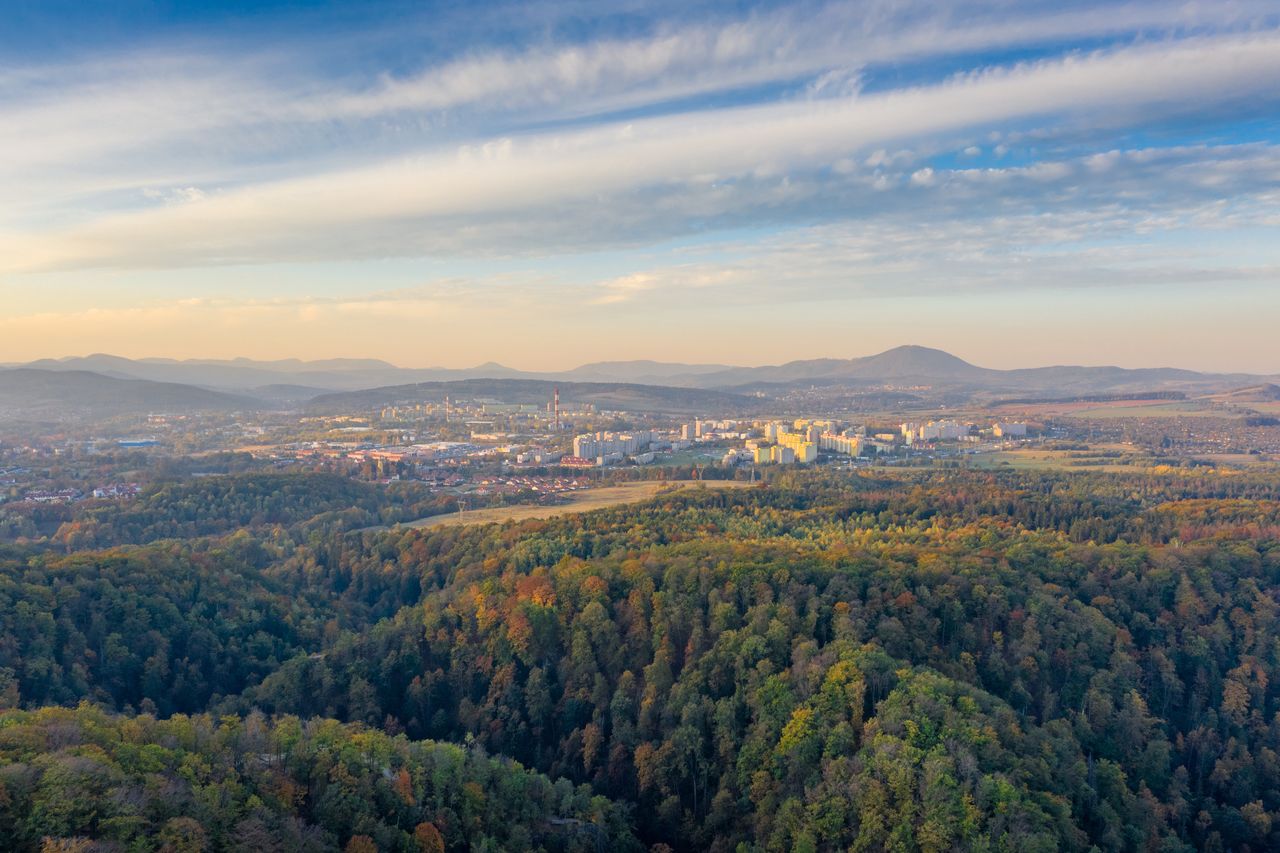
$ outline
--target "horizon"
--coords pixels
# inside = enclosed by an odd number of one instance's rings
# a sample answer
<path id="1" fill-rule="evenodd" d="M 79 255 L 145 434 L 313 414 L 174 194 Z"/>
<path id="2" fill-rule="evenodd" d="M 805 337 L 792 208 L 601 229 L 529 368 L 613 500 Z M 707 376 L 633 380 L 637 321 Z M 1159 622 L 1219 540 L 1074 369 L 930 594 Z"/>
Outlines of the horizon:
<path id="1" fill-rule="evenodd" d="M 0 293 L 0 362 L 24 362 L 71 352 L 166 353 L 175 358 L 327 358 L 338 349 L 401 364 L 519 363 L 532 371 L 612 359 L 775 364 L 921 339 L 982 366 L 1046 364 L 1169 365 L 1214 372 L 1280 371 L 1273 323 L 1280 310 L 1280 8 L 1263 0 L 1205 4 L 1155 0 L 930 4 L 654 2 L 620 8 L 557 2 L 327 6 L 318 4 L 16 4 L 0 44 Z"/>
<path id="2" fill-rule="evenodd" d="M 64 362 L 92 358 L 116 358 L 138 362 L 207 363 L 226 363 L 243 362 L 267 365 L 272 363 L 291 362 L 306 365 L 312 363 L 378 361 L 398 370 L 414 370 L 469 371 L 490 367 L 534 374 L 556 374 L 601 364 L 650 363 L 669 366 L 693 366 L 710 365 L 733 369 L 754 369 L 782 366 L 789 363 L 820 360 L 853 361 L 881 356 L 900 350 L 925 350 L 956 358 L 972 366 L 995 370 L 1043 369 L 1056 367 L 1101 368 L 1118 368 L 1126 370 L 1161 369 L 1185 370 L 1206 374 L 1238 374 L 1264 378 L 1280 377 L 1280 370 L 1270 371 L 1263 369 L 1215 370 L 1177 364 L 1120 364 L 1090 363 L 1082 361 L 1033 364 L 1016 364 L 994 367 L 943 348 L 920 344 L 899 344 L 890 348 L 860 355 L 830 355 L 791 359 L 780 362 L 743 363 L 739 362 L 698 362 L 642 357 L 626 359 L 606 359 L 545 368 L 536 368 L 492 360 L 476 363 L 452 365 L 442 364 L 407 365 L 371 356 L 323 356 L 315 358 L 284 357 L 278 358 L 255 358 L 244 356 L 220 357 L 195 356 L 183 358 L 156 355 L 136 357 L 122 356 L 115 353 L 101 352 L 38 358 L 20 362 L 0 362 L 1 368 L 22 368 L 44 361 Z"/>

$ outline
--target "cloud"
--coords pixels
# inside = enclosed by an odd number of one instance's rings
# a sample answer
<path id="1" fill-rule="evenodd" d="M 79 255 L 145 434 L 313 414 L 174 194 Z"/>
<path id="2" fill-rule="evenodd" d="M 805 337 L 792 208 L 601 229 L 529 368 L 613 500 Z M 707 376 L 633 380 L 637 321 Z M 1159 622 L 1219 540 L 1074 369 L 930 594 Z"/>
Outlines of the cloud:
<path id="1" fill-rule="evenodd" d="M 1214 241 L 1197 232 L 1204 209 L 1187 208 L 1153 223 L 1143 214 L 1118 210 L 1044 214 L 1026 213 L 994 219 L 951 218 L 923 223 L 908 216 L 886 217 L 870 223 L 824 225 L 781 232 L 766 240 L 748 243 L 716 242 L 699 248 L 704 257 L 645 268 L 595 285 L 602 294 L 590 303 L 600 311 L 610 312 L 624 302 L 627 313 L 662 304 L 678 304 L 688 311 L 746 306 L 756 310 L 778 302 L 782 293 L 788 305 L 827 303 L 834 312 L 855 305 L 870 311 L 883 300 L 954 301 L 989 294 L 1055 293 L 1070 300 L 1111 298 L 1158 289 L 1162 296 L 1211 288 L 1255 288 L 1260 294 L 1280 283 L 1280 250 L 1252 264 L 1224 255 Z"/>
<path id="2" fill-rule="evenodd" d="M 935 173 L 933 169 L 929 167 L 925 167 L 912 173 L 910 179 L 911 184 L 922 187 L 932 186 L 935 182 Z"/>
<path id="3" fill-rule="evenodd" d="M 703 289 L 721 289 L 734 285 L 741 277 L 740 271 L 735 268 L 691 265 L 663 269 L 661 273 L 637 272 L 607 280 L 595 286 L 602 292 L 588 301 L 592 305 L 614 305 L 652 296 L 664 299 L 685 300 L 692 291 Z"/>
<path id="4" fill-rule="evenodd" d="M 1035 119 L 1098 121 L 1138 127 L 1155 117 L 1190 116 L 1209 108 L 1247 110 L 1280 97 L 1269 82 L 1280 77 L 1280 33 L 1264 33 L 1200 38 L 1117 49 L 967 73 L 934 85 L 823 101 L 786 101 L 608 123 L 581 129 L 506 136 L 356 167 L 208 192 L 203 198 L 140 211 L 103 215 L 77 228 L 0 237 L 1 267 L 12 271 L 101 266 L 175 266 L 319 258 L 425 254 L 435 250 L 494 250 L 510 235 L 545 235 L 548 214 L 567 213 L 563 228 L 576 233 L 585 218 L 614 216 L 624 232 L 629 204 L 661 209 L 668 199 L 715 210 L 743 200 L 759 205 L 763 216 L 806 192 L 803 179 L 858 152 Z M 1060 166 L 1048 165 L 1021 174 L 1047 182 L 1061 180 Z M 934 179 L 929 166 L 915 171 L 917 185 Z M 889 158 L 873 154 L 868 163 L 884 167 Z"/>
<path id="5" fill-rule="evenodd" d="M 511 19 L 530 18 L 525 27 L 515 48 L 479 42 L 454 56 L 427 62 L 417 70 L 333 72 L 334 56 L 351 54 L 373 36 L 357 33 L 314 44 L 273 42 L 269 49 L 243 50 L 242 41 L 184 45 L 180 53 L 160 44 L 132 50 L 126 55 L 0 72 L 0 198 L 10 210 L 42 210 L 96 193 L 173 183 L 237 185 L 273 173 L 299 174 L 455 141 L 602 116 L 621 110 L 688 110 L 696 102 L 766 85 L 829 97 L 849 95 L 864 68 L 989 50 L 1084 39 L 1255 31 L 1278 23 L 1274 5 L 1264 0 L 1218 3 L 1107 2 L 1104 15 L 1092 4 L 1065 10 L 1052 3 L 967 2 L 942 5 L 910 0 L 892 3 L 804 3 L 744 17 L 657 18 L 636 34 L 606 33 L 567 43 L 549 43 L 536 30 L 541 15 L 549 28 L 566 25 L 553 7 L 507 9 Z M 385 32 L 379 37 L 412 57 L 412 46 Z M 560 13 L 578 24 L 593 14 L 577 7 Z M 401 40 L 416 37 L 406 20 Z"/>

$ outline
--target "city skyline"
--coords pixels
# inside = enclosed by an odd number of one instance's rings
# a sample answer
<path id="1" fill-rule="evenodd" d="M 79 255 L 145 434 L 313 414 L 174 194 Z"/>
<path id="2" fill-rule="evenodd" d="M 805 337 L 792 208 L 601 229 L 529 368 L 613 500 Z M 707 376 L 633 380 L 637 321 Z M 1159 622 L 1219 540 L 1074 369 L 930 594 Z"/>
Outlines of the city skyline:
<path id="1" fill-rule="evenodd" d="M 807 358 L 864 356 L 910 342 L 941 348 L 985 367 L 1099 363 L 1277 374 L 1280 356 L 1272 328 L 1280 306 L 1280 14 L 1272 2 L 958 3 L 940 11 L 925 3 L 641 4 L 601 9 L 577 3 L 330 7 L 241 3 L 12 8 L 0 69 L 0 362 L 105 352 L 131 357 L 379 357 L 399 365 L 464 367 L 491 361 L 543 372 L 601 360 L 643 359 L 757 365 Z"/>

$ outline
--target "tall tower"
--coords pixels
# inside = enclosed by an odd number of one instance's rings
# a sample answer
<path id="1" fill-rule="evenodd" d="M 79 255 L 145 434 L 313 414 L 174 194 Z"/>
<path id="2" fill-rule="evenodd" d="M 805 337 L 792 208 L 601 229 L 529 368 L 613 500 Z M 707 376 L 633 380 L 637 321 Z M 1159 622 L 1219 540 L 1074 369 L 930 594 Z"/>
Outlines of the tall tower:
<path id="1" fill-rule="evenodd" d="M 449 396 L 446 395 L 444 402 L 444 419 L 447 424 L 450 420 L 451 412 L 451 404 Z"/>
<path id="2" fill-rule="evenodd" d="M 553 396 L 554 428 L 556 432 L 560 431 L 559 387 L 555 385 Z"/>

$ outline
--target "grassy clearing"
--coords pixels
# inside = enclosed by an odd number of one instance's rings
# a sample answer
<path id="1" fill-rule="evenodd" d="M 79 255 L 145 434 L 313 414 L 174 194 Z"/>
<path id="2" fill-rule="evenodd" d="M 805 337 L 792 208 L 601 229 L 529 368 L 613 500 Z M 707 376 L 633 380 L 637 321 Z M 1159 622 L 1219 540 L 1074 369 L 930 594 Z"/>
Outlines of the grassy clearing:
<path id="1" fill-rule="evenodd" d="M 1099 452 L 1079 451 L 1061 451 L 1038 449 L 1024 449 L 996 452 L 965 457 L 967 464 L 973 468 L 1053 471 L 1068 472 L 1094 471 L 1109 472 L 1133 472 L 1148 468 L 1164 467 L 1147 455 L 1126 447 L 1119 456 L 1098 447 Z M 1208 462 L 1220 468 L 1244 468 L 1270 462 L 1270 457 L 1263 455 L 1221 453 L 1217 454 L 1198 454 L 1191 458 L 1203 462 Z"/>
<path id="2" fill-rule="evenodd" d="M 1011 404 L 993 407 L 992 413 L 1000 418 L 1008 419 L 1014 416 L 1027 417 L 1033 419 L 1052 417 L 1069 417 L 1093 419 L 1159 417 L 1195 417 L 1206 416 L 1229 417 L 1233 414 L 1208 400 L 1194 399 L 1190 400 L 1121 400 L 1106 402 L 1077 401 L 1067 402 L 1027 404 Z"/>
<path id="3" fill-rule="evenodd" d="M 1143 463 L 1144 457 L 1131 453 L 1120 456 L 1091 454 L 1086 451 L 1067 451 L 1036 449 L 1020 449 L 967 456 L 966 461 L 971 468 L 1007 468 L 1019 470 L 1087 471 L 1132 471 Z"/>
<path id="4" fill-rule="evenodd" d="M 1199 401 L 1171 401 L 1169 402 L 1135 403 L 1131 405 L 1109 406 L 1102 406 L 1086 409 L 1073 413 L 1074 417 L 1100 419 L 1114 418 L 1171 417 L 1191 417 L 1212 416 L 1221 417 L 1228 414 L 1219 409 Z"/>
<path id="5" fill-rule="evenodd" d="M 1238 453 L 1234 454 L 1228 453 L 1216 453 L 1214 454 L 1198 454 L 1194 456 L 1195 460 L 1210 462 L 1216 466 L 1235 467 L 1246 467 L 1270 463 L 1274 459 L 1266 454 L 1261 455 Z"/>
<path id="6" fill-rule="evenodd" d="M 575 514 L 603 508 L 649 500 L 663 493 L 699 488 L 716 489 L 749 487 L 753 484 L 741 481 L 679 481 L 673 482 L 645 481 L 585 490 L 571 493 L 568 504 L 544 506 L 540 505 L 518 505 L 488 508 L 436 516 L 400 525 L 410 527 L 432 527 L 465 524 L 478 524 L 547 518 L 567 514 Z"/>

